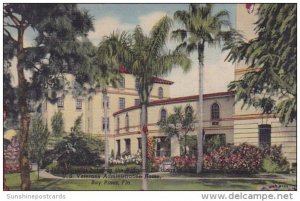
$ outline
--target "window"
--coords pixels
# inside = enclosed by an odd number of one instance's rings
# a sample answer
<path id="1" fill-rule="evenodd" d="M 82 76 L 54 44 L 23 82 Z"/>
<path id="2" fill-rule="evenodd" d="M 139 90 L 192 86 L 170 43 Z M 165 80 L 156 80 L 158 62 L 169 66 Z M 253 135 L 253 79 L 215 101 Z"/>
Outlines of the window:
<path id="1" fill-rule="evenodd" d="M 217 103 L 214 103 L 211 107 L 211 119 L 214 120 L 219 120 L 220 117 L 219 106 Z"/>
<path id="2" fill-rule="evenodd" d="M 138 92 L 139 88 L 139 84 L 138 79 L 135 79 L 135 88 Z"/>
<path id="3" fill-rule="evenodd" d="M 76 110 L 81 110 L 82 108 L 82 99 L 76 99 Z"/>
<path id="4" fill-rule="evenodd" d="M 121 146 L 120 144 L 120 140 L 116 140 L 117 146 L 117 157 L 121 156 L 120 155 L 120 151 L 121 152 L 120 150 Z"/>
<path id="5" fill-rule="evenodd" d="M 135 99 L 134 101 L 134 105 L 137 106 L 141 105 L 140 104 L 140 99 Z"/>
<path id="6" fill-rule="evenodd" d="M 141 151 L 142 147 L 142 139 L 140 138 L 138 138 L 138 149 L 140 149 Z"/>
<path id="7" fill-rule="evenodd" d="M 122 78 L 120 80 L 120 88 L 125 88 L 125 80 L 126 79 Z"/>
<path id="8" fill-rule="evenodd" d="M 120 119 L 118 115 L 117 120 L 116 126 L 117 134 L 119 134 L 120 124 Z"/>
<path id="9" fill-rule="evenodd" d="M 162 121 L 166 121 L 167 117 L 167 113 L 165 109 L 162 109 L 161 111 L 161 115 L 160 120 Z"/>
<path id="10" fill-rule="evenodd" d="M 130 139 L 125 139 L 125 153 L 129 155 L 131 154 L 131 143 Z"/>
<path id="11" fill-rule="evenodd" d="M 258 126 L 259 130 L 259 145 L 262 146 L 269 145 L 270 147 L 271 143 L 271 125 L 267 124 L 262 124 Z"/>
<path id="12" fill-rule="evenodd" d="M 107 122 L 105 122 L 105 118 L 103 117 L 102 118 L 102 131 L 106 130 L 105 129 L 105 123 L 107 123 L 107 129 L 109 132 L 109 118 L 106 118 L 107 120 Z"/>
<path id="13" fill-rule="evenodd" d="M 125 109 L 125 98 L 119 98 L 119 109 Z"/>
<path id="14" fill-rule="evenodd" d="M 44 111 L 47 111 L 47 102 L 49 101 L 45 100 L 44 103 Z"/>
<path id="15" fill-rule="evenodd" d="M 210 145 L 215 143 L 219 141 L 221 145 L 225 145 L 226 143 L 226 135 L 224 134 L 208 134 L 206 135 L 205 136 L 205 144 Z"/>
<path id="16" fill-rule="evenodd" d="M 125 130 L 128 131 L 129 131 L 129 117 L 128 113 L 126 113 L 125 120 Z"/>
<path id="17" fill-rule="evenodd" d="M 192 118 L 193 112 L 193 108 L 191 106 L 187 106 L 185 109 L 185 115 L 188 117 Z"/>
<path id="18" fill-rule="evenodd" d="M 63 108 L 64 106 L 64 98 L 63 97 L 59 97 L 57 101 L 57 107 L 59 108 Z"/>
<path id="19" fill-rule="evenodd" d="M 159 87 L 158 91 L 158 95 L 159 99 L 163 99 L 163 88 L 161 87 Z"/>
<path id="20" fill-rule="evenodd" d="M 109 96 L 106 96 L 107 104 L 106 103 L 108 109 L 109 107 Z M 104 95 L 103 98 L 102 105 L 104 109 Z"/>

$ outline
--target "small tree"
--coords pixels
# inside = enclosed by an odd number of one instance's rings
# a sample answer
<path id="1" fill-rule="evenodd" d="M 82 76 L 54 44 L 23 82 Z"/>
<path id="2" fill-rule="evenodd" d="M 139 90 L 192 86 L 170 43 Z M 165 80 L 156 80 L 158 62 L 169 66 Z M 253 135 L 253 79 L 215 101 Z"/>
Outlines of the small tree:
<path id="1" fill-rule="evenodd" d="M 181 107 L 174 107 L 174 113 L 170 115 L 169 116 L 166 120 L 162 120 L 157 123 L 160 128 L 164 133 L 168 135 L 168 139 L 174 136 L 178 137 L 178 138 L 183 146 L 183 155 L 187 155 L 187 137 L 188 133 L 194 130 L 194 126 L 196 122 L 196 118 L 194 114 L 194 111 L 189 107 L 187 108 L 185 112 L 183 112 Z"/>
<path id="2" fill-rule="evenodd" d="M 71 165 L 99 165 L 100 161 L 100 154 L 104 152 L 104 147 L 103 142 L 96 138 L 88 137 L 82 132 L 81 127 L 81 122 L 82 116 L 80 116 L 75 120 L 73 128 L 72 126 L 71 132 L 69 136 L 64 137 L 63 141 L 56 145 L 55 149 L 56 155 L 57 160 L 59 165 L 67 171 Z"/>
<path id="3" fill-rule="evenodd" d="M 63 115 L 61 111 L 57 111 L 59 112 L 55 112 L 55 113 L 51 119 L 51 121 L 52 133 L 56 136 L 61 136 L 64 130 L 64 124 Z"/>
<path id="4" fill-rule="evenodd" d="M 37 164 L 38 178 L 37 178 L 39 181 L 39 174 L 40 166 L 46 150 L 46 145 L 50 134 L 47 128 L 47 125 L 45 125 L 40 117 L 32 120 L 29 136 L 29 149 L 30 159 L 36 162 Z"/>

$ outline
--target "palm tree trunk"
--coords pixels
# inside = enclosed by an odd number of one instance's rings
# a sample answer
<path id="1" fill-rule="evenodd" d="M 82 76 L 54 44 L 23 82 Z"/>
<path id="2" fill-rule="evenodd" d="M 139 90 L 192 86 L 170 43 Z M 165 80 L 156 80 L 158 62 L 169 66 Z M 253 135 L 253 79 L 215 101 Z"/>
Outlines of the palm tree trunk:
<path id="1" fill-rule="evenodd" d="M 188 155 L 186 154 L 187 150 L 187 149 L 186 145 L 187 147 L 186 142 L 186 134 L 185 132 L 184 139 L 184 156 Z"/>
<path id="2" fill-rule="evenodd" d="M 23 64 L 24 54 L 23 43 L 24 29 L 20 27 L 18 30 L 18 40 L 17 59 L 17 63 L 18 85 L 18 105 L 20 112 L 20 117 L 21 115 L 20 122 L 20 154 L 19 161 L 21 176 L 21 190 L 30 190 L 30 168 L 28 154 L 28 142 L 29 128 L 30 118 L 28 114 L 27 95 L 27 82 L 25 78 L 24 71 L 24 62 Z"/>
<path id="3" fill-rule="evenodd" d="M 108 102 L 107 97 L 107 90 L 105 90 L 107 89 L 103 90 L 103 95 L 104 111 L 104 125 L 105 123 L 104 127 L 105 141 L 105 171 L 107 171 L 109 167 L 109 155 L 108 151 L 109 152 L 108 135 L 108 121 L 107 100 Z"/>
<path id="4" fill-rule="evenodd" d="M 37 174 L 38 172 L 37 176 L 37 180 L 39 180 L 40 167 L 40 163 L 38 161 L 37 166 Z"/>
<path id="5" fill-rule="evenodd" d="M 198 110 L 199 126 L 198 130 L 197 143 L 198 154 L 197 163 L 197 174 L 201 173 L 202 172 L 203 158 L 203 133 L 202 135 L 203 129 L 203 94 L 204 88 L 203 83 L 204 78 L 203 73 L 204 64 L 203 66 L 204 54 L 204 42 L 198 44 L 198 51 L 199 71 L 199 93 Z"/>
<path id="6" fill-rule="evenodd" d="M 147 178 L 146 179 L 147 173 L 147 134 L 148 133 L 144 132 L 144 126 L 147 126 L 147 105 L 146 103 L 142 103 L 141 116 L 141 124 L 142 140 L 142 184 L 142 190 L 146 190 L 148 189 Z"/>

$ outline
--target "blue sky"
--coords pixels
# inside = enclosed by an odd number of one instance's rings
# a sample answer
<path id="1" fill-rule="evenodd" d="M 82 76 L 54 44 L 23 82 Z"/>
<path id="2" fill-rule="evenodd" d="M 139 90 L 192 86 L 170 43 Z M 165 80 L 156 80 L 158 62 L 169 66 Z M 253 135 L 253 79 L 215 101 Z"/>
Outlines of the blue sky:
<path id="1" fill-rule="evenodd" d="M 188 10 L 188 4 L 79 4 L 80 8 L 88 10 L 90 14 L 94 17 L 94 23 L 95 31 L 88 34 L 88 38 L 96 45 L 98 45 L 104 35 L 108 35 L 114 30 L 131 32 L 136 25 L 140 25 L 143 29 L 145 33 L 149 33 L 154 24 L 162 17 L 166 15 L 172 17 L 174 12 L 178 10 Z M 211 93 L 225 91 L 227 90 L 227 84 L 234 79 L 234 66 L 230 63 L 224 61 L 227 54 L 226 52 L 221 53 L 221 47 L 205 47 L 204 72 L 204 93 Z M 171 87 L 171 97 L 187 96 L 198 94 L 198 63 L 196 54 L 191 54 L 192 64 L 192 69 L 184 75 L 181 69 L 174 69 L 170 74 L 165 76 L 164 78 L 175 82 Z M 216 12 L 222 9 L 228 10 L 230 14 L 230 20 L 234 28 L 235 26 L 235 4 L 215 4 L 213 12 Z M 33 40 L 35 36 L 34 32 L 28 29 L 25 33 L 25 37 L 24 46 L 30 46 L 34 43 Z M 179 44 L 175 41 L 169 41 L 167 45 L 167 49 L 173 49 Z M 17 71 L 14 67 L 12 70 L 13 74 Z M 175 27 L 179 27 L 175 23 Z M 16 63 L 13 60 L 13 65 Z"/>
<path id="2" fill-rule="evenodd" d="M 84 9 L 89 10 L 90 14 L 95 17 L 95 32 L 89 34 L 90 40 L 96 45 L 100 42 L 102 37 L 110 33 L 115 30 L 124 31 L 122 30 L 129 31 L 133 30 L 135 26 L 139 24 L 147 34 L 152 27 L 162 16 L 166 15 L 173 16 L 174 11 L 188 9 L 188 4 L 80 4 L 79 6 Z M 206 47 L 205 57 L 204 82 L 204 92 L 209 93 L 218 92 L 227 90 L 226 85 L 234 79 L 233 71 L 234 69 L 233 65 L 223 61 L 227 53 L 222 53 L 220 47 Z M 188 73 L 183 75 L 182 69 L 175 69 L 168 75 L 165 78 L 175 82 L 171 88 L 171 96 L 175 97 L 193 95 L 198 93 L 198 63 L 196 54 L 192 54 L 191 57 L 193 63 L 192 68 Z M 235 4 L 214 4 L 214 12 L 224 9 L 228 10 L 230 14 L 230 20 L 233 26 L 235 26 Z M 167 44 L 169 49 L 175 48 L 177 44 L 175 41 L 171 41 Z"/>

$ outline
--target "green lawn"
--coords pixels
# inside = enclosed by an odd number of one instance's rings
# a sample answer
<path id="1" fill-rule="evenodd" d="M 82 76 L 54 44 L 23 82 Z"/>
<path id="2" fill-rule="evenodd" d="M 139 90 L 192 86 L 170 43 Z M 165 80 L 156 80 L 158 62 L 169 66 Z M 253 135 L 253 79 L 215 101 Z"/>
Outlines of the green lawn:
<path id="1" fill-rule="evenodd" d="M 212 179 L 208 178 L 203 180 L 195 179 L 149 179 L 148 188 L 150 190 L 257 190 L 261 186 L 276 184 L 289 185 L 296 185 L 296 181 L 280 181 L 270 180 L 266 181 L 254 180 L 230 179 Z M 36 173 L 31 173 L 32 186 L 32 190 L 141 190 L 142 181 L 139 179 L 130 179 L 124 180 L 122 185 L 122 179 L 77 179 L 40 179 L 38 182 L 37 179 Z M 6 174 L 7 184 L 10 188 L 10 190 L 19 190 L 20 178 L 19 174 Z M 119 185 L 115 185 L 117 181 Z"/>

